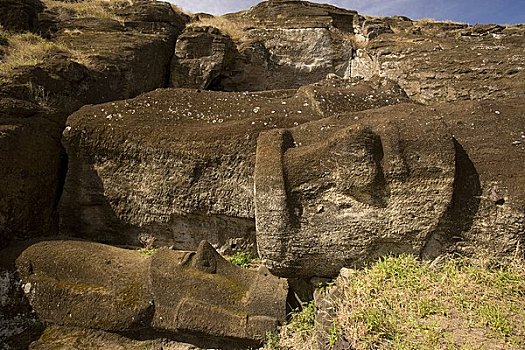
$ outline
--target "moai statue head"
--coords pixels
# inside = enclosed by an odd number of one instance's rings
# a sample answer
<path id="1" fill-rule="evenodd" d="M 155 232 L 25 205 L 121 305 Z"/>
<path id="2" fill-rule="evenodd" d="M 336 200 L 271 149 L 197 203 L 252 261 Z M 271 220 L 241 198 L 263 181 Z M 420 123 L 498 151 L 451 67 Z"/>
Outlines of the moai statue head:
<path id="1" fill-rule="evenodd" d="M 453 139 L 439 119 L 422 106 L 403 105 L 384 109 L 389 115 L 370 116 L 359 122 L 344 117 L 330 118 L 305 124 L 293 129 L 270 131 L 259 136 L 255 174 L 255 195 L 257 240 L 260 254 L 272 272 L 281 276 L 335 276 L 343 266 L 359 266 L 386 254 L 408 253 L 425 256 L 439 254 L 445 243 L 441 241 L 441 225 L 451 203 L 454 190 L 455 162 L 455 149 Z M 406 113 L 407 106 L 420 111 L 420 116 Z"/>

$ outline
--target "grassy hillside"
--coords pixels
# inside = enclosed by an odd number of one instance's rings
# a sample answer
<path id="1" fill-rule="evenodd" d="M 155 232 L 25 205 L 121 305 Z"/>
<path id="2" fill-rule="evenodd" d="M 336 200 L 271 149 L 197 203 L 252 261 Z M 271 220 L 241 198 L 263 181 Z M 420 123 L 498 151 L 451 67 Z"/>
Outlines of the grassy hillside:
<path id="1" fill-rule="evenodd" d="M 266 349 L 323 349 L 330 348 L 363 350 L 368 349 L 466 349 L 525 349 L 525 264 L 521 257 L 504 263 L 493 258 L 468 259 L 464 258 L 447 258 L 435 263 L 421 262 L 410 256 L 386 257 L 369 268 L 361 270 L 344 269 L 336 282 L 316 299 L 321 307 L 315 308 L 313 302 L 301 312 L 293 315 L 291 322 L 283 328 L 278 341 L 273 337 L 268 343 Z"/>

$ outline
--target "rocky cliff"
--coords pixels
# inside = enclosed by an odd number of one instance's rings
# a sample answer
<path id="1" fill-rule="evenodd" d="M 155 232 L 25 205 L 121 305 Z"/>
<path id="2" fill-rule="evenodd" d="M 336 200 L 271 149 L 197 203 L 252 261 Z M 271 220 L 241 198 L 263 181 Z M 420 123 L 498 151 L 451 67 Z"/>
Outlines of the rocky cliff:
<path id="1" fill-rule="evenodd" d="M 68 260 L 67 251 L 82 257 L 83 252 L 70 249 L 70 243 L 49 243 L 49 250 L 64 253 L 64 260 L 41 276 L 23 263 L 27 254 L 40 264 L 38 249 L 26 241 L 67 237 L 132 248 L 148 235 L 156 246 L 192 253 L 200 263 L 190 268 L 189 277 L 212 281 L 191 268 L 198 266 L 208 272 L 215 250 L 199 253 L 204 239 L 223 254 L 241 250 L 258 254 L 266 267 L 260 272 L 261 281 L 271 274 L 290 279 L 292 292 L 299 279 L 334 278 L 342 267 L 361 267 L 384 255 L 410 253 L 422 259 L 435 259 L 450 253 L 471 255 L 483 250 L 502 258 L 521 254 L 525 243 L 525 26 L 473 25 L 396 17 L 372 17 L 351 10 L 297 0 L 269 0 L 243 11 L 219 17 L 204 14 L 188 15 L 162 1 L 0 1 L 0 248 L 5 248 L 2 260 L 0 339 L 10 346 L 26 347 L 15 339 L 31 339 L 40 324 L 31 314 L 32 306 L 50 326 L 34 347 L 48 348 L 77 339 L 106 339 L 106 343 L 140 347 L 144 337 L 154 338 L 155 346 L 192 347 L 175 341 L 195 342 L 194 333 L 205 333 L 211 344 L 235 348 L 231 338 L 258 345 L 263 339 L 261 332 L 274 330 L 278 322 L 264 319 L 248 307 L 257 293 L 234 305 L 221 305 L 220 300 L 239 300 L 230 282 L 231 295 L 201 293 L 201 300 L 183 300 L 180 304 L 189 309 L 170 327 L 150 319 L 152 298 L 140 300 L 144 312 L 129 315 L 139 317 L 145 328 L 163 331 L 110 335 L 111 328 L 100 327 L 80 317 L 73 326 L 81 329 L 61 329 L 64 324 L 47 308 L 47 299 L 65 303 L 62 287 L 71 280 L 49 284 L 49 293 L 36 296 L 27 288 L 27 300 L 19 287 L 29 281 L 49 281 L 69 264 L 80 269 L 67 293 L 76 293 L 74 285 L 87 283 L 94 296 L 109 295 L 122 305 L 123 291 L 110 288 L 105 279 L 82 281 L 90 267 L 98 272 L 100 263 L 86 258 L 84 266 Z M 197 327 L 190 310 L 212 310 L 219 315 L 225 307 L 232 322 Z M 86 248 L 123 255 L 140 266 L 149 260 L 109 246 L 86 245 Z M 276 309 L 267 311 L 281 323 L 285 312 L 280 293 Z M 158 269 L 158 278 L 166 279 L 165 287 L 183 283 L 165 275 L 172 268 Z M 94 307 L 93 319 L 109 312 Z M 249 283 L 232 282 L 244 291 Z M 13 264 L 18 259 L 22 283 Z M 224 271 L 235 271 L 220 259 Z M 115 276 L 121 277 L 121 267 L 115 267 Z"/>

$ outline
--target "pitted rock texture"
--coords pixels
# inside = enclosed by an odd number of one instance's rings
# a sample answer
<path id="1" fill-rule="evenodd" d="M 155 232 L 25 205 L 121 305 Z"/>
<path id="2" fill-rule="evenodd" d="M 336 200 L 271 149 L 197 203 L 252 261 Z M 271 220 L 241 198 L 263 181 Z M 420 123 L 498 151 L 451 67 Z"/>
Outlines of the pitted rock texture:
<path id="1" fill-rule="evenodd" d="M 28 300 L 38 316 L 47 323 L 61 326 L 145 335 L 154 333 L 176 336 L 202 342 L 208 338 L 212 345 L 214 340 L 219 344 L 235 340 L 246 346 L 260 344 L 265 338 L 266 332 L 275 331 L 286 317 L 287 282 L 272 275 L 263 267 L 256 271 L 241 268 L 231 264 L 219 255 L 209 243 L 202 241 L 196 252 L 175 251 L 165 248 L 160 249 L 152 256 L 145 256 L 136 251 L 82 241 L 48 241 L 35 244 L 24 250 L 16 262 Z"/>
<path id="2" fill-rule="evenodd" d="M 344 115 L 307 123 L 292 129 L 269 131 L 259 136 L 255 174 L 255 196 L 258 251 L 273 273 L 284 276 L 336 276 L 342 266 L 361 266 L 385 254 L 411 253 L 429 259 L 454 250 L 469 254 L 482 250 L 505 256 L 523 246 L 525 226 L 522 174 L 525 154 L 521 141 L 524 124 L 522 109 L 516 99 L 498 102 L 458 103 L 432 108 L 406 104 Z"/>
<path id="3" fill-rule="evenodd" d="M 34 336 L 33 331 L 38 334 L 40 326 L 38 319 L 33 312 L 23 293 L 22 287 L 22 283 L 17 272 L 0 265 L 0 343 L 3 349 L 18 349 L 28 345 L 31 341 L 31 337 Z"/>
<path id="4" fill-rule="evenodd" d="M 322 118 L 324 113 L 337 113 L 341 109 L 360 110 L 379 105 L 394 104 L 406 100 L 404 93 L 392 83 L 379 81 L 374 84 L 347 81 L 346 85 L 337 80 L 297 90 L 251 93 L 200 92 L 193 90 L 175 89 L 152 92 L 134 99 L 96 106 L 86 106 L 69 118 L 63 141 L 69 156 L 69 169 L 61 205 L 61 232 L 101 241 L 133 242 L 140 232 L 153 233 L 162 244 L 173 245 L 179 249 L 194 249 L 199 239 L 205 238 L 222 250 L 227 250 L 229 245 L 254 245 L 253 173 L 257 138 L 260 132 L 276 128 L 289 127 Z M 336 93 L 333 85 L 340 87 Z"/>

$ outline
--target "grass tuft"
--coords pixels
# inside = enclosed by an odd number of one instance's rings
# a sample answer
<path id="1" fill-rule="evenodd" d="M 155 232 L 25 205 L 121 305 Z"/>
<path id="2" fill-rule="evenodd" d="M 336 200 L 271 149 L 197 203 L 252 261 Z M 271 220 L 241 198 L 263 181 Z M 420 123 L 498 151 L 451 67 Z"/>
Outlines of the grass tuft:
<path id="1" fill-rule="evenodd" d="M 67 2 L 56 0 L 44 0 L 44 3 L 48 9 L 57 12 L 60 19 L 75 18 L 85 18 L 89 17 L 113 19 L 114 20 L 121 21 L 120 17 L 116 15 L 114 10 L 123 7 L 133 4 L 132 0 L 85 0 L 78 2 Z"/>
<path id="2" fill-rule="evenodd" d="M 235 21 L 231 21 L 224 17 L 220 16 L 215 17 L 205 18 L 200 19 L 199 21 L 193 22 L 188 25 L 189 28 L 196 27 L 213 27 L 218 29 L 224 34 L 230 37 L 233 41 L 238 42 L 242 41 L 246 39 L 246 29 L 249 25 Z"/>
<path id="3" fill-rule="evenodd" d="M 234 265 L 238 266 L 242 268 L 248 268 L 252 266 L 260 263 L 259 259 L 249 252 L 236 252 L 236 253 L 228 258 L 228 261 Z"/>
<path id="4" fill-rule="evenodd" d="M 28 33 L 14 34 L 0 29 L 0 36 L 5 43 L 3 50 L 4 54 L 0 61 L 0 76 L 7 77 L 15 68 L 23 66 L 36 65 L 43 63 L 46 58 L 53 54 L 68 53 L 69 49 L 61 44 L 49 41 L 33 33 Z"/>
<path id="5" fill-rule="evenodd" d="M 141 248 L 137 250 L 139 254 L 146 256 L 152 256 L 156 254 L 157 253 L 157 249 L 155 248 Z"/>

